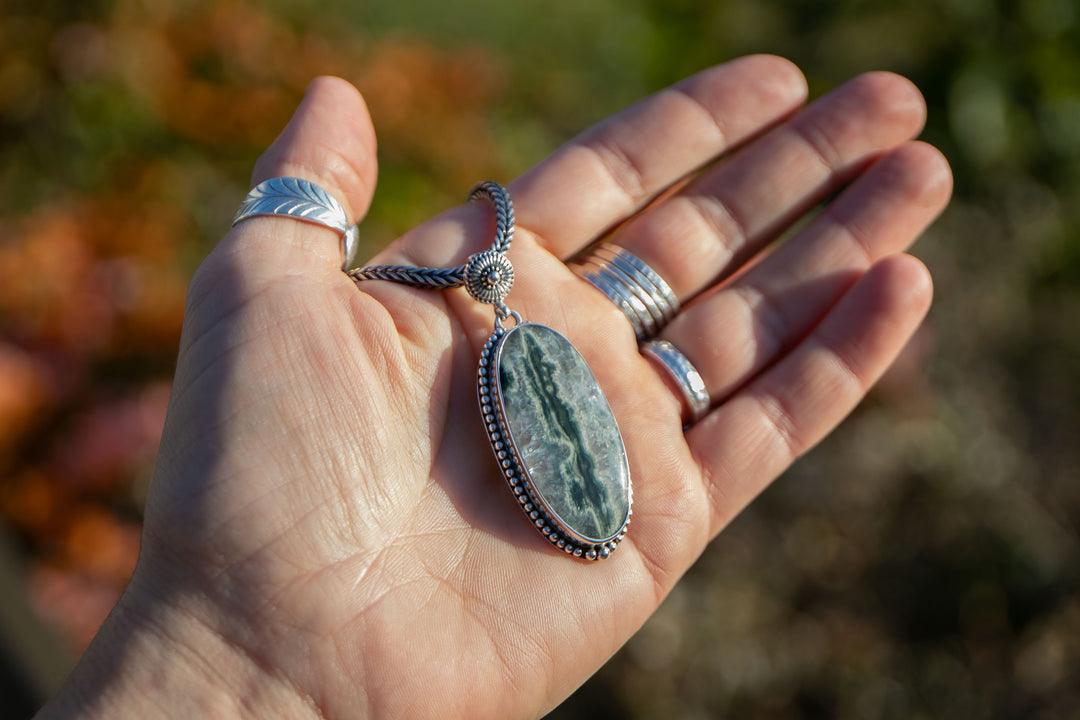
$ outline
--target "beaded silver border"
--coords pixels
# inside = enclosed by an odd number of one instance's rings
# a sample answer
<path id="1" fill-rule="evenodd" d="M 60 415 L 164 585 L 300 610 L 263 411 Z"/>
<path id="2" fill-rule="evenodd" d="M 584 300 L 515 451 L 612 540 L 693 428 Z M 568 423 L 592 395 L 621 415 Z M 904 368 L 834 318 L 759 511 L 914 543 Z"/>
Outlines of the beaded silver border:
<path id="1" fill-rule="evenodd" d="M 517 446 L 507 425 L 501 396 L 495 374 L 499 347 L 509 330 L 498 325 L 482 350 L 478 370 L 477 392 L 481 413 L 488 438 L 502 474 L 525 515 L 551 544 L 568 555 L 587 560 L 607 559 L 626 535 L 632 514 L 632 483 L 628 485 L 628 512 L 625 521 L 614 536 L 599 543 L 592 542 L 574 532 L 550 508 L 536 489 L 529 474 L 521 461 Z"/>

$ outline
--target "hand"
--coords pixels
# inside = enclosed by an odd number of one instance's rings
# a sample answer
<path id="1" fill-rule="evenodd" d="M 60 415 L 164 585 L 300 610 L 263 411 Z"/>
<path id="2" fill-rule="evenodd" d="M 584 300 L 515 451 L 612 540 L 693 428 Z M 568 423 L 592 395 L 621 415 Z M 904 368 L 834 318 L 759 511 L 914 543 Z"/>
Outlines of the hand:
<path id="1" fill-rule="evenodd" d="M 141 559 L 128 591 L 64 691 L 45 714 L 326 717 L 535 717 L 561 702 L 638 629 L 713 537 L 762 489 L 847 415 L 903 347 L 929 307 L 932 283 L 923 265 L 903 252 L 946 204 L 951 186 L 947 163 L 935 149 L 911 140 L 924 122 L 924 102 L 909 82 L 886 73 L 861 76 L 804 108 L 806 83 L 795 67 L 777 58 L 757 55 L 707 70 L 595 126 L 509 186 L 519 221 L 510 256 L 518 276 L 507 302 L 528 320 L 546 324 L 567 336 L 591 363 L 622 429 L 633 479 L 634 513 L 629 535 L 608 560 L 592 563 L 566 558 L 527 523 L 499 475 L 480 422 L 474 390 L 478 353 L 492 330 L 493 312 L 459 290 L 436 292 L 382 282 L 354 283 L 339 270 L 338 239 L 332 231 L 281 217 L 249 219 L 231 231 L 193 277 L 171 404 L 148 503 Z M 350 84 L 326 77 L 314 82 L 292 122 L 257 165 L 253 182 L 286 175 L 305 177 L 336 195 L 354 219 L 366 212 L 376 182 L 375 137 L 363 101 Z M 618 243 L 651 265 L 672 285 L 685 307 L 662 334 L 685 353 L 705 377 L 714 409 L 684 433 L 680 399 L 657 369 L 640 355 L 629 322 L 609 300 L 566 268 L 566 260 L 617 226 Z M 448 267 L 490 244 L 491 206 L 474 202 L 448 211 L 398 240 L 371 262 Z M 839 196 L 756 264 L 758 253 L 840 187 Z"/>

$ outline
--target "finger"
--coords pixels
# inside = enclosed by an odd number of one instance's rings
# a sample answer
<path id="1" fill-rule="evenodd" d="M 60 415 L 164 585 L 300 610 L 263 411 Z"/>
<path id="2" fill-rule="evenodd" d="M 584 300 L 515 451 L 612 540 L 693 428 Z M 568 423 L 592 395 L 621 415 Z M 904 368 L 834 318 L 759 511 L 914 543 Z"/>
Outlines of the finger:
<path id="1" fill-rule="evenodd" d="M 341 203 L 350 222 L 355 222 L 367 212 L 374 190 L 377 172 L 375 135 L 364 99 L 351 84 L 338 78 L 320 76 L 310 84 L 304 98 L 287 127 L 255 164 L 252 186 L 274 177 L 299 177 L 319 185 Z M 274 274 L 305 267 L 317 268 L 324 272 L 341 271 L 340 234 L 331 229 L 285 217 L 255 217 L 240 223 L 222 244 L 232 249 L 241 249 L 259 260 L 250 269 Z"/>
<path id="2" fill-rule="evenodd" d="M 687 307 L 662 334 L 685 354 L 702 375 L 710 397 L 715 404 L 773 362 L 808 333 L 852 283 L 882 257 L 906 250 L 946 205 L 952 186 L 948 163 L 938 150 L 928 145 L 913 141 L 879 160 L 796 237 L 729 284 Z"/>
<path id="3" fill-rule="evenodd" d="M 513 184 L 511 188 L 520 207 L 518 222 L 540 237 L 542 244 L 557 256 L 566 257 L 641 208 L 670 185 L 790 114 L 806 99 L 807 87 L 801 72 L 789 61 L 773 56 L 755 54 L 703 71 L 638 103 L 583 133 Z"/>
<path id="4" fill-rule="evenodd" d="M 614 240 L 656 270 L 682 299 L 697 294 L 723 273 L 732 271 L 807 211 L 848 180 L 874 158 L 912 138 L 920 131 L 925 119 L 925 104 L 919 91 L 906 79 L 890 73 L 871 73 L 859 77 L 819 99 L 786 122 L 744 148 L 679 193 L 621 228 Z"/>
<path id="5" fill-rule="evenodd" d="M 716 533 L 796 459 L 828 434 L 853 409 L 904 347 L 928 310 L 932 292 L 930 275 L 919 261 L 908 255 L 893 255 L 874 266 L 840 300 L 813 332 L 774 366 L 745 387 L 690 430 L 686 436 L 706 479 L 712 515 L 711 532 Z"/>
<path id="6" fill-rule="evenodd" d="M 510 185 L 520 236 L 528 235 L 559 257 L 570 255 L 637 211 L 672 184 L 793 112 L 806 98 L 806 83 L 799 70 L 784 58 L 752 55 L 703 71 L 620 112 L 583 133 Z M 377 258 L 379 262 L 440 266 L 460 264 L 468 254 L 483 248 L 490 221 L 488 209 L 472 205 L 449 212 L 406 235 Z"/>

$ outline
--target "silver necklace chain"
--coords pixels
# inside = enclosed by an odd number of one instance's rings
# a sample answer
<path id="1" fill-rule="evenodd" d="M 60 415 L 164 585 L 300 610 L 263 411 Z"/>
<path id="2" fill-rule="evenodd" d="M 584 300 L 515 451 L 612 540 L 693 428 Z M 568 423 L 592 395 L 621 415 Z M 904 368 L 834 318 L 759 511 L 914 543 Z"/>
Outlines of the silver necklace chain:
<path id="1" fill-rule="evenodd" d="M 427 289 L 448 289 L 468 285 L 469 279 L 470 262 L 453 268 L 433 268 L 398 265 L 385 265 L 367 266 L 348 271 L 348 275 L 357 280 L 385 280 Z M 470 201 L 482 198 L 489 200 L 494 206 L 496 221 L 495 237 L 490 249 L 485 253 L 475 255 L 469 260 L 492 253 L 505 255 L 513 239 L 515 224 L 513 206 L 509 194 L 503 186 L 491 181 L 484 181 L 474 186 L 469 196 Z M 506 287 L 499 297 L 488 299 L 477 297 L 479 301 L 496 305 L 501 304 L 501 298 L 510 287 Z M 470 290 L 470 294 L 477 295 Z"/>

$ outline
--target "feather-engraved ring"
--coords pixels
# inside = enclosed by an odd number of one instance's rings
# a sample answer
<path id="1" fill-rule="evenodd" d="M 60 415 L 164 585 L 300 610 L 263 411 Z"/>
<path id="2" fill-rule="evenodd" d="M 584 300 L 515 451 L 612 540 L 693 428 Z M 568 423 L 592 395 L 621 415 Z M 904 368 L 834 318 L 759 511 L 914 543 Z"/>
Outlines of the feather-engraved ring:
<path id="1" fill-rule="evenodd" d="M 347 270 L 351 267 L 357 250 L 359 235 L 357 225 L 350 225 L 342 205 L 324 189 L 312 182 L 297 177 L 278 177 L 261 182 L 249 192 L 241 204 L 233 221 L 233 226 L 251 217 L 277 215 L 287 216 L 329 228 L 341 234 L 342 269 Z"/>

